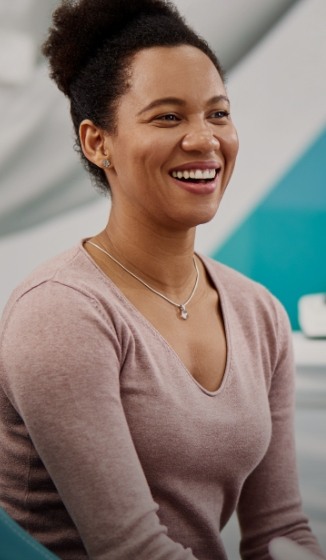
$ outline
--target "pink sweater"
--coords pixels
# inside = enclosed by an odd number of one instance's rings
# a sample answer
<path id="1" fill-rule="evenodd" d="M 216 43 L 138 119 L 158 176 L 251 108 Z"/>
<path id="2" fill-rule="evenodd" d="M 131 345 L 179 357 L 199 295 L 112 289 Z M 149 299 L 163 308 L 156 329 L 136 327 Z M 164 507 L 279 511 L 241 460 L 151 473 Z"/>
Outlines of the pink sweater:
<path id="1" fill-rule="evenodd" d="M 220 532 L 236 507 L 242 532 L 242 558 L 252 560 L 269 558 L 267 544 L 275 536 L 285 534 L 323 557 L 302 513 L 296 472 L 293 430 L 294 399 L 291 336 L 287 317 L 281 305 L 262 287 L 230 269 L 207 258 L 201 257 L 219 292 L 225 321 L 228 349 L 227 367 L 221 387 L 215 392 L 206 391 L 192 377 L 171 347 L 96 265 L 80 245 L 42 266 L 15 291 L 5 310 L 1 326 L 0 381 L 0 505 L 33 535 L 65 560 L 164 560 L 222 560 L 226 558 Z"/>

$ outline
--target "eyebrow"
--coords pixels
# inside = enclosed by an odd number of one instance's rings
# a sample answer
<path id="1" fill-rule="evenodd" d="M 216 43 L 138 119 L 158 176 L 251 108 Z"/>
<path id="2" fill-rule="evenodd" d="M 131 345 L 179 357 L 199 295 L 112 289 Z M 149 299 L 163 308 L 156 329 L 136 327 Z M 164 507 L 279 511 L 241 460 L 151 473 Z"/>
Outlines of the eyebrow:
<path id="1" fill-rule="evenodd" d="M 185 101 L 179 98 L 175 97 L 166 97 L 164 98 L 160 98 L 155 100 L 150 103 L 137 113 L 137 117 L 138 116 L 152 109 L 165 104 L 183 106 L 187 105 Z M 228 97 L 224 95 L 218 95 L 214 96 L 207 101 L 207 105 L 212 105 L 210 104 L 221 102 L 219 101 L 224 101 L 228 104 L 230 104 Z"/>

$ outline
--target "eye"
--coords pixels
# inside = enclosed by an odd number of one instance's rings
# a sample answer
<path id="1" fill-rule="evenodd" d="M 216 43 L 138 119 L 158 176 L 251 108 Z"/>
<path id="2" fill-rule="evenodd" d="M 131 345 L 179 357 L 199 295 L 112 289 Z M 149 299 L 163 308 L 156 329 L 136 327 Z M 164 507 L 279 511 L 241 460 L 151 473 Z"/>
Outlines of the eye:
<path id="1" fill-rule="evenodd" d="M 160 115 L 157 115 L 153 118 L 152 123 L 157 126 L 162 127 L 171 128 L 178 125 L 181 120 L 179 116 L 174 113 L 164 113 Z"/>
<path id="2" fill-rule="evenodd" d="M 159 115 L 154 118 L 155 121 L 159 121 L 165 123 L 175 123 L 180 121 L 180 117 L 173 113 L 164 113 L 166 114 Z"/>
<path id="3" fill-rule="evenodd" d="M 230 116 L 230 112 L 229 112 L 226 110 L 220 110 L 218 111 L 214 111 L 214 112 L 210 114 L 210 118 L 218 120 L 228 119 Z"/>

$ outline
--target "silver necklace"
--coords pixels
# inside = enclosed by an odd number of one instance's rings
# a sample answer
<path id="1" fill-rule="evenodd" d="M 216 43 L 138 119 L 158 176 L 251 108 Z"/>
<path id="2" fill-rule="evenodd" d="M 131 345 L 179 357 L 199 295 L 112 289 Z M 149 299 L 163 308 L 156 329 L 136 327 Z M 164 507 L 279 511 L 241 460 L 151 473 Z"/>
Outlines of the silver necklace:
<path id="1" fill-rule="evenodd" d="M 151 291 L 171 304 L 179 309 L 180 317 L 184 320 L 188 319 L 189 315 L 186 306 L 189 304 L 195 293 L 199 282 L 199 270 L 195 259 L 193 256 L 193 261 L 194 267 L 196 271 L 196 278 L 195 283 L 189 296 L 187 300 L 182 304 L 177 303 L 172 300 L 160 292 L 156 290 L 128 269 L 107 251 L 103 248 L 95 243 L 91 241 L 87 241 L 87 243 L 95 247 L 99 250 L 105 254 L 124 270 L 126 272 L 142 284 Z"/>

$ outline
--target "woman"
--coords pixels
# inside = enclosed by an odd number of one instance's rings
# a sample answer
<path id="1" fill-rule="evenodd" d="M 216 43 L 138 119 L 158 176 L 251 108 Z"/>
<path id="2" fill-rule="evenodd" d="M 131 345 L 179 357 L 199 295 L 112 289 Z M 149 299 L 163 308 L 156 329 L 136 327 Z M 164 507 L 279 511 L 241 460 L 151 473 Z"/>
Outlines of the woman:
<path id="1" fill-rule="evenodd" d="M 63 2 L 54 15 L 54 25 L 44 46 L 56 84 L 69 98 L 80 154 L 95 183 L 112 196 L 112 207 L 106 229 L 41 267 L 14 292 L 3 316 L 1 362 L 1 505 L 23 526 L 63 559 L 225 560 L 220 532 L 236 508 L 242 532 L 241 553 L 245 559 L 269 559 L 268 544 L 274 536 L 286 535 L 323 557 L 301 510 L 294 455 L 293 430 L 293 363 L 288 320 L 280 304 L 263 288 L 226 267 L 194 253 L 195 227 L 213 218 L 232 174 L 239 145 L 219 62 L 204 41 L 188 28 L 171 3 L 158 0 L 82 0 Z"/>

